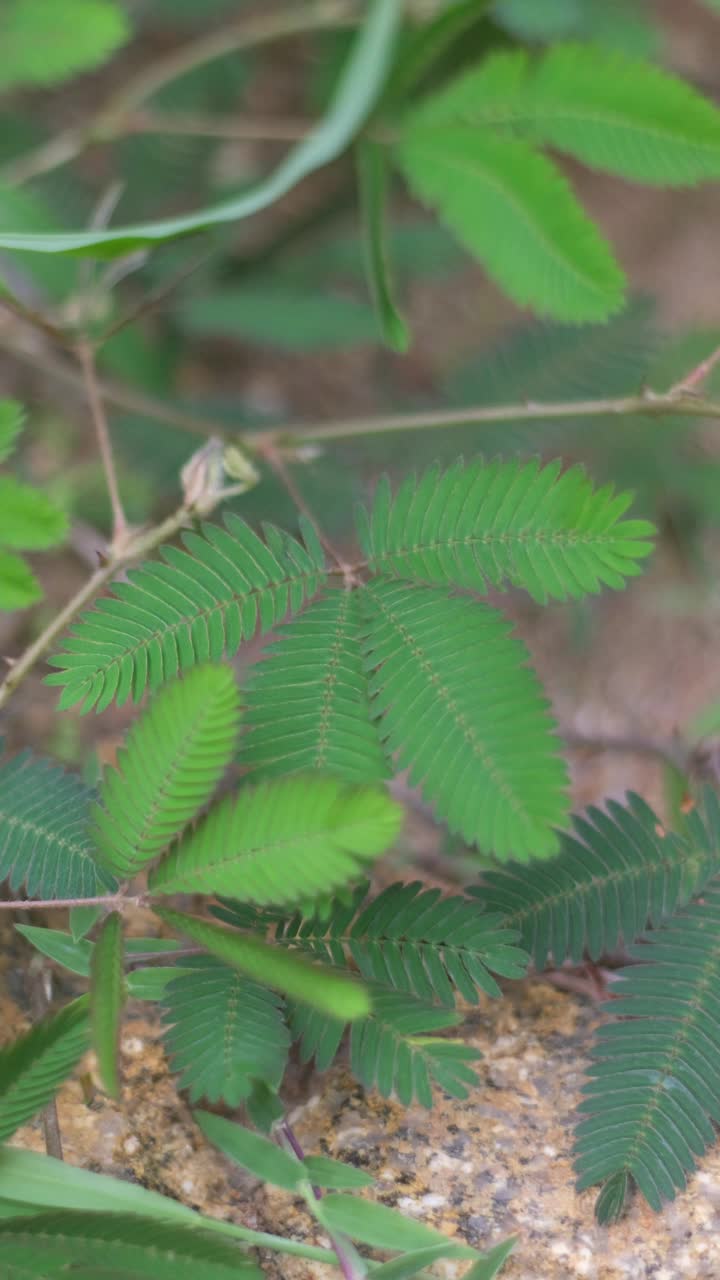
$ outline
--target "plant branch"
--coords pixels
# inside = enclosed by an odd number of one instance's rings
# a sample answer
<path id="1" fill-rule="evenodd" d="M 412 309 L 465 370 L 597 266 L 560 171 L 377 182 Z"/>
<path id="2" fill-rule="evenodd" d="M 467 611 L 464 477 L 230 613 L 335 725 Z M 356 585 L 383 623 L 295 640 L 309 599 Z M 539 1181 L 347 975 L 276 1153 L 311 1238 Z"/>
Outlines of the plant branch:
<path id="1" fill-rule="evenodd" d="M 303 140 L 318 122 L 311 119 L 283 118 L 246 118 L 239 115 L 227 116 L 208 114 L 180 112 L 167 113 L 147 111 L 136 112 L 126 117 L 124 123 L 124 132 L 132 134 L 139 133 L 151 133 L 202 137 L 243 141 L 260 141 L 293 142 Z"/>
<path id="2" fill-rule="evenodd" d="M 8 674 L 0 686 L 0 709 L 4 706 L 56 638 L 114 575 L 133 561 L 142 557 L 173 536 L 192 521 L 197 511 L 193 504 L 183 504 L 163 521 L 149 529 L 127 537 L 122 547 L 111 548 L 105 560 L 18 659 L 14 661 Z M 209 514 L 212 506 L 206 503 L 201 514 Z"/>
<path id="3" fill-rule="evenodd" d="M 113 535 L 112 540 L 113 547 L 119 547 L 127 540 L 128 526 L 120 495 L 110 433 L 103 402 L 98 385 L 94 352 L 90 342 L 80 342 L 77 347 L 77 354 L 82 373 L 85 390 L 94 426 L 111 506 Z"/>
<path id="4" fill-rule="evenodd" d="M 127 895 L 115 893 L 90 897 L 59 899 L 29 900 L 22 899 L 18 900 L 11 899 L 0 901 L 0 910 L 66 909 L 77 907 L 100 905 L 108 905 L 119 911 L 126 906 L 144 906 L 147 900 L 143 895 Z"/>
<path id="5" fill-rule="evenodd" d="M 672 393 L 678 395 L 695 392 L 707 378 L 720 361 L 720 345 L 704 360 L 702 361 L 683 378 L 673 386 Z"/>
<path id="6" fill-rule="evenodd" d="M 259 12 L 254 18 L 242 18 L 168 52 L 144 67 L 118 91 L 112 94 L 83 128 L 66 130 L 34 150 L 4 166 L 0 173 L 0 182 L 13 185 L 20 184 L 72 161 L 92 144 L 111 141 L 126 131 L 127 117 L 145 101 L 170 83 L 212 60 L 229 54 L 284 38 L 330 27 L 355 24 L 362 11 L 356 0 L 322 0 L 301 4 L 292 0 L 287 6 L 268 13 Z"/>
<path id="7" fill-rule="evenodd" d="M 641 416 L 660 417 L 670 414 L 684 414 L 691 417 L 720 418 L 720 403 L 673 389 L 665 393 L 657 393 L 648 389 L 640 393 L 621 397 L 544 403 L 529 401 L 513 404 L 478 406 L 459 409 L 436 409 L 412 413 L 378 416 L 311 425 L 295 424 L 269 430 L 261 434 L 248 433 L 245 438 L 246 447 L 259 447 L 263 441 L 281 448 L 319 441 L 345 439 L 394 432 L 414 431 L 507 422 L 529 422 L 553 419 Z"/>

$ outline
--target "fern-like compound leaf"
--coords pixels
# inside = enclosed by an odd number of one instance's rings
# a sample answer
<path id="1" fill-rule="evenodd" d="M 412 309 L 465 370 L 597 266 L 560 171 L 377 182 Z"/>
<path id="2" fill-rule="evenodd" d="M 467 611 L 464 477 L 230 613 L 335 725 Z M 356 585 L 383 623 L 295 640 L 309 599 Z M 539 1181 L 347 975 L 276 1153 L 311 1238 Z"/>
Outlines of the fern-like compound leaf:
<path id="1" fill-rule="evenodd" d="M 310 524 L 303 523 L 304 544 L 268 526 L 264 542 L 241 520 L 228 513 L 224 527 L 203 525 L 203 537 L 189 531 L 183 538 L 186 550 L 168 546 L 160 549 L 162 559 L 128 572 L 128 582 L 114 584 L 112 593 L 80 618 L 62 653 L 50 661 L 61 670 L 47 677 L 47 683 L 65 686 L 59 705 L 65 708 L 83 700 L 83 710 L 104 709 L 114 699 L 122 705 L 130 695 L 137 702 L 148 688 L 156 689 L 179 672 L 235 653 L 241 642 L 259 630 L 264 633 L 282 620 L 288 611 L 295 613 L 325 580 L 324 553 Z"/>
<path id="2" fill-rule="evenodd" d="M 592 168 L 604 170 L 635 181 L 666 186 L 690 185 L 720 175 L 720 113 L 713 103 L 701 97 L 691 86 L 656 66 L 595 45 L 557 44 L 538 59 L 521 52 L 500 53 L 484 61 L 481 66 L 455 79 L 448 88 L 426 100 L 417 111 L 426 126 L 456 121 L 519 133 L 530 140 L 570 154 Z"/>
<path id="3" fill-rule="evenodd" d="M 262 1280 L 262 1274 L 240 1246 L 206 1229 L 129 1214 L 66 1209 L 0 1221 L 0 1249 L 4 1263 L 21 1267 L 27 1275 L 40 1280 L 66 1273 L 91 1278 L 118 1277 L 122 1280 L 197 1280 Z"/>
<path id="4" fill-rule="evenodd" d="M 299 775 L 243 788 L 236 797 L 228 797 L 162 858 L 151 874 L 150 882 L 153 892 L 226 894 L 254 904 L 296 904 L 341 886 L 356 876 L 360 868 L 392 846 L 402 822 L 402 809 L 380 788 L 351 786 L 329 777 Z"/>
<path id="5" fill-rule="evenodd" d="M 393 499 L 387 478 L 379 484 L 370 512 L 358 511 L 358 529 L 363 549 L 374 572 L 426 583 L 448 584 L 480 592 L 510 584 L 525 589 L 537 600 L 577 598 L 605 587 L 623 588 L 626 578 L 640 573 L 640 562 L 652 551 L 653 526 L 646 521 L 622 519 L 631 501 L 631 494 L 616 495 L 610 486 L 595 491 L 583 468 L 575 467 L 560 474 L 560 461 L 543 466 L 536 462 L 501 461 L 465 463 L 461 460 L 444 472 L 433 466 L 420 477 L 408 476 Z"/>
<path id="6" fill-rule="evenodd" d="M 197 942 L 220 960 L 234 967 L 251 979 L 263 983 L 332 1017 L 342 1017 L 351 1020 L 365 1016 L 369 1008 L 369 999 L 365 988 L 351 976 L 310 964 L 304 957 L 289 953 L 266 943 L 257 937 L 245 936 L 180 912 L 156 908 L 157 914 L 175 929 Z"/>
<path id="7" fill-rule="evenodd" d="M 609 800 L 605 812 L 591 807 L 585 816 L 574 818 L 574 833 L 562 836 L 559 856 L 540 865 L 511 867 L 485 873 L 482 885 L 465 891 L 481 899 L 487 911 L 502 913 L 507 924 L 520 930 L 521 944 L 532 954 L 535 966 L 541 971 L 549 961 L 559 966 L 567 959 L 579 964 L 586 952 L 593 961 L 622 944 L 629 944 L 651 924 L 656 926 L 696 893 L 720 868 L 720 803 L 709 788 L 703 799 L 703 813 L 690 814 L 682 837 L 665 830 L 656 815 L 638 795 L 629 794 L 625 806 Z"/>
<path id="8" fill-rule="evenodd" d="M 115 890 L 117 881 L 97 864 L 89 831 L 89 815 L 94 794 L 77 779 L 46 761 L 32 756 L 27 752 L 0 763 L 0 882 L 8 880 L 10 889 L 14 893 L 24 886 L 28 896 L 48 898 L 81 898 Z"/>
<path id="9" fill-rule="evenodd" d="M 97 1056 L 100 1075 L 107 1092 L 114 1098 L 119 1097 L 120 1087 L 118 1061 L 120 1022 L 126 995 L 126 987 L 123 970 L 123 951 L 122 918 L 119 912 L 113 912 L 107 916 L 100 930 L 92 952 L 91 967 L 90 1011 L 93 1046 Z"/>
<path id="10" fill-rule="evenodd" d="M 432 1107 L 432 1089 L 435 1084 L 453 1097 L 464 1098 L 477 1080 L 470 1064 L 481 1055 L 473 1048 L 435 1034 L 459 1023 L 462 1015 L 446 1008 L 439 1008 L 404 991 L 392 991 L 380 985 L 371 985 L 372 1008 L 369 1016 L 352 1023 L 350 1050 L 352 1071 L 367 1089 L 376 1088 L 385 1097 L 396 1096 L 405 1106 L 415 1101 L 426 1107 Z M 327 1018 L 320 1013 L 293 1004 L 291 1011 L 291 1032 L 300 1042 L 301 1059 L 306 1062 L 315 1057 L 318 1070 L 327 1067 L 336 1055 L 346 1025 L 340 1018 Z"/>
<path id="11" fill-rule="evenodd" d="M 417 882 L 392 884 L 375 897 L 368 900 L 368 883 L 361 884 L 350 903 L 336 900 L 328 917 L 305 919 L 300 913 L 279 922 L 273 920 L 275 940 L 277 944 L 301 947 L 329 963 L 342 968 L 351 956 L 364 979 L 452 1007 L 457 993 L 470 1004 L 478 1004 L 477 988 L 493 997 L 501 994 L 493 973 L 511 979 L 525 976 L 529 956 L 515 945 L 520 933 L 506 927 L 503 916 L 479 911 L 477 901 L 460 896 L 442 897 L 440 889 L 425 889 Z M 232 903 L 213 911 L 222 919 L 233 921 Z M 269 923 L 258 913 L 258 927 L 262 928 Z"/>
<path id="12" fill-rule="evenodd" d="M 88 996 L 83 996 L 62 1009 L 60 1013 L 47 1017 L 0 1052 L 0 1142 L 5 1141 L 21 1126 L 34 1117 L 52 1098 L 59 1087 L 71 1073 L 89 1046 Z"/>
<path id="13" fill-rule="evenodd" d="M 108 771 L 102 785 L 101 802 L 94 810 L 95 836 L 98 852 L 105 865 L 119 877 L 129 878 L 155 857 L 178 835 L 211 795 L 233 754 L 239 724 L 239 696 L 230 667 L 202 667 L 164 688 L 133 727 L 118 757 L 118 768 Z"/>
<path id="14" fill-rule="evenodd" d="M 568 323 L 586 323 L 604 320 L 622 307 L 625 279 L 606 241 L 575 199 L 569 183 L 550 161 L 521 138 L 499 136 L 463 122 L 426 123 L 423 117 L 410 116 L 397 147 L 398 162 L 414 194 L 438 214 L 473 256 L 479 259 L 493 280 L 520 305 Z"/>
<path id="15" fill-rule="evenodd" d="M 720 1124 L 720 888 L 712 883 L 704 888 L 701 900 L 680 910 L 669 924 L 630 949 L 631 956 L 641 963 L 620 971 L 616 998 L 605 1007 L 616 1019 L 600 1029 L 595 1041 L 576 1140 L 576 1167 L 581 1189 L 625 1172 L 639 1188 L 651 1207 L 657 1210 L 683 1188 L 698 1159 L 717 1138 L 713 1125 Z"/>
<path id="16" fill-rule="evenodd" d="M 547 704 L 521 641 L 511 636 L 509 623 L 493 608 L 428 588 L 379 579 L 364 589 L 367 618 L 366 648 L 373 706 L 386 747 L 401 768 L 408 768 L 411 785 L 421 785 L 424 795 L 453 831 L 506 859 L 548 856 L 558 847 L 554 827 L 563 823 L 566 812 L 566 772 L 557 748 Z"/>
<path id="17" fill-rule="evenodd" d="M 190 971 L 168 983 L 163 1001 L 166 1026 L 164 1036 L 173 1070 L 179 1074 L 178 1087 L 187 1090 L 191 1103 L 203 1097 L 212 1102 L 222 1101 L 235 1108 L 250 1095 L 256 1079 L 275 1089 L 280 1085 L 287 1061 L 289 1034 L 284 1021 L 282 1001 L 275 994 L 211 956 L 191 957 Z"/>
<path id="18" fill-rule="evenodd" d="M 250 729 L 242 744 L 242 763 L 263 777 L 274 777 L 302 771 L 332 773 L 356 783 L 376 782 L 388 776 L 388 766 L 371 713 L 360 639 L 361 623 L 359 604 L 355 593 L 336 590 L 309 606 L 300 617 L 281 629 L 266 658 L 254 668 L 243 719 Z"/>

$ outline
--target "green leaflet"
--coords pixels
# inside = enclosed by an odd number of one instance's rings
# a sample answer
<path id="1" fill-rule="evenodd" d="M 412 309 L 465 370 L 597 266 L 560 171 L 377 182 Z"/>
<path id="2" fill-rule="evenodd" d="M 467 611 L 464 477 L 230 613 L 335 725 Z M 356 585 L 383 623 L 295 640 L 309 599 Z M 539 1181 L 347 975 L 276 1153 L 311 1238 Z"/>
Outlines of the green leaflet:
<path id="1" fill-rule="evenodd" d="M 118 1056 L 120 1020 L 126 995 L 126 986 L 122 967 L 123 955 L 122 918 L 119 912 L 113 912 L 107 916 L 100 929 L 92 954 L 91 967 L 90 1014 L 93 1045 L 97 1056 L 100 1076 L 107 1092 L 116 1099 L 120 1092 L 118 1069 Z"/>
<path id="2" fill-rule="evenodd" d="M 361 616 L 356 593 L 336 590 L 310 605 L 299 618 L 279 629 L 275 641 L 251 672 L 244 716 L 249 732 L 242 740 L 242 764 L 264 778 L 304 771 L 323 771 L 359 784 L 383 780 L 390 772 L 371 713 L 360 639 Z"/>
<path id="3" fill-rule="evenodd" d="M 579 1188 L 612 1179 L 597 1208 L 606 1220 L 620 1212 L 627 1186 L 620 1173 L 630 1177 L 656 1212 L 684 1186 L 698 1159 L 716 1139 L 715 1125 L 720 1121 L 719 1089 L 720 1071 L 720 1007 L 717 996 L 720 977 L 720 890 L 711 882 L 698 902 L 685 907 L 664 927 L 629 949 L 633 959 L 642 962 L 620 972 L 614 1000 L 605 1007 L 614 1019 L 599 1030 L 594 1044 L 575 1145 Z"/>
<path id="4" fill-rule="evenodd" d="M 699 95 L 691 86 L 654 65 L 590 44 L 558 44 L 536 59 L 522 52 L 499 53 L 452 82 L 449 88 L 428 99 L 417 110 L 426 127 L 454 120 L 512 130 L 529 140 L 567 152 L 589 166 L 642 182 L 670 186 L 688 185 L 720 175 L 720 113 L 713 103 Z"/>
<path id="5" fill-rule="evenodd" d="M 126 42 L 130 34 L 127 18 L 120 7 L 109 0 L 62 0 L 62 6 L 54 0 L 4 0 L 0 23 L 0 45 L 3 57 L 0 66 L 0 90 L 7 90 L 16 86 L 50 86 L 68 79 L 80 72 L 94 68 L 106 61 L 117 48 Z"/>
<path id="6" fill-rule="evenodd" d="M 89 813 L 93 795 L 80 781 L 45 760 L 35 758 L 26 752 L 0 763 L 0 882 L 8 879 L 11 892 L 16 893 L 24 885 L 28 896 L 49 898 L 88 897 L 116 888 L 116 880 L 97 865 L 89 832 Z"/>
<path id="7" fill-rule="evenodd" d="M 41 1110 L 52 1098 L 59 1087 L 72 1072 L 89 1045 L 88 996 L 83 996 L 68 1005 L 57 1014 L 47 1017 L 0 1052 L 0 1142 L 4 1141 Z"/>
<path id="8" fill-rule="evenodd" d="M 0 248 L 48 253 L 89 253 L 99 256 L 123 254 L 134 248 L 163 241 L 249 216 L 271 205 L 303 178 L 331 161 L 346 148 L 370 112 L 380 92 L 389 68 L 394 41 L 402 10 L 401 0 L 370 0 L 364 25 L 358 34 L 330 109 L 323 121 L 302 143 L 293 148 L 273 174 L 258 186 L 246 193 L 194 214 L 121 228 L 50 234 L 0 233 Z"/>
<path id="9" fill-rule="evenodd" d="M 103 1272 L 127 1274 L 138 1280 L 197 1280 L 201 1270 L 203 1280 L 261 1280 L 262 1274 L 239 1245 L 220 1239 L 215 1233 L 175 1222 L 171 1224 L 129 1214 L 62 1211 L 0 1221 L 0 1249 L 5 1263 L 21 1265 L 29 1275 L 41 1280 L 66 1271 L 91 1276 L 97 1273 L 99 1259 Z"/>
<path id="10" fill-rule="evenodd" d="M 378 857 L 392 845 L 402 824 L 402 809 L 381 788 L 352 786 L 326 776 L 299 775 L 240 789 L 239 795 L 222 800 L 196 827 L 165 855 L 149 876 L 153 892 L 171 893 L 183 892 L 226 893 L 257 904 L 295 904 L 344 885 L 356 875 L 363 864 Z"/>
<path id="11" fill-rule="evenodd" d="M 436 590 L 380 580 L 365 587 L 367 665 L 371 671 L 370 691 L 381 734 L 399 769 L 408 767 L 410 785 L 418 785 L 451 830 L 501 858 L 529 859 L 551 855 L 558 845 L 553 826 L 563 824 L 567 811 L 565 766 L 557 751 L 553 723 L 535 674 L 528 668 L 525 647 L 510 634 L 510 624 L 492 608 Z"/>
<path id="12" fill-rule="evenodd" d="M 631 942 L 651 923 L 656 927 L 699 891 L 720 868 L 720 803 L 709 787 L 703 795 L 703 812 L 690 814 L 682 837 L 665 830 L 656 815 L 638 795 L 629 794 L 624 807 L 610 799 L 604 811 L 591 806 L 586 815 L 574 817 L 574 833 L 561 836 L 561 853 L 551 861 L 529 867 L 525 865 L 483 873 L 483 885 L 467 889 L 467 894 L 480 898 L 487 910 L 502 913 L 507 924 L 520 929 L 522 945 L 531 952 L 536 968 L 541 971 L 549 962 L 559 966 L 567 959 L 578 965 L 586 952 L 592 960 Z"/>
<path id="13" fill-rule="evenodd" d="M 12 476 L 0 475 L 0 545 L 13 549 L 31 550 L 46 549 L 60 542 L 67 531 L 67 518 L 43 493 L 27 485 L 21 484 Z"/>
<path id="14" fill-rule="evenodd" d="M 164 687 L 130 731 L 125 747 L 118 754 L 118 768 L 107 771 L 102 785 L 100 803 L 93 812 L 97 850 L 103 864 L 120 877 L 128 879 L 167 847 L 211 796 L 233 754 L 239 722 L 239 697 L 231 668 L 205 666 Z"/>
<path id="15" fill-rule="evenodd" d="M 255 938 L 241 935 L 176 911 L 155 908 L 157 914 L 175 929 L 196 941 L 219 959 L 243 972 L 250 978 L 278 990 L 331 1016 L 352 1020 L 366 1015 L 369 1009 L 369 998 L 364 987 L 349 976 L 312 965 L 301 957 L 284 952 Z"/>
<path id="16" fill-rule="evenodd" d="M 524 977 L 529 957 L 515 945 L 519 935 L 515 929 L 508 929 L 503 915 L 479 911 L 477 901 L 460 896 L 442 897 L 440 889 L 424 889 L 420 882 L 396 882 L 368 900 L 368 882 L 360 886 L 349 903 L 337 898 L 326 916 L 308 919 L 299 912 L 289 918 L 272 919 L 276 944 L 301 948 L 338 967 L 347 964 L 348 953 L 365 979 L 453 1008 L 456 990 L 469 1004 L 478 1004 L 477 988 L 494 998 L 502 993 L 491 973 L 514 979 Z M 243 926 L 243 906 L 235 917 L 232 902 L 212 911 L 220 919 Z M 270 922 L 258 911 L 257 929 L 266 929 Z"/>
<path id="17" fill-rule="evenodd" d="M 302 522 L 304 544 L 266 525 L 266 541 L 262 541 L 245 522 L 227 513 L 223 527 L 203 524 L 203 537 L 187 532 L 183 538 L 187 552 L 171 546 L 160 548 L 161 559 L 128 572 L 128 582 L 114 584 L 113 594 L 98 601 L 94 609 L 81 616 L 62 653 L 49 661 L 61 670 L 46 678 L 46 683 L 66 686 L 59 702 L 64 708 L 83 700 L 83 710 L 105 708 L 114 698 L 120 706 L 131 696 L 137 702 L 149 688 L 154 690 L 172 677 L 197 665 L 233 656 L 242 641 L 257 631 L 267 632 L 289 612 L 296 612 L 321 585 L 325 576 L 324 552 L 310 524 Z"/>
<path id="18" fill-rule="evenodd" d="M 425 1274 L 424 1269 L 440 1259 L 458 1259 L 473 1258 L 477 1256 L 476 1251 L 467 1246 L 454 1244 L 450 1241 L 415 1249 L 389 1262 L 380 1265 L 372 1271 L 373 1280 L 407 1280 L 421 1273 Z"/>
<path id="19" fill-rule="evenodd" d="M 407 326 L 394 301 L 386 252 L 384 219 L 389 175 L 387 151 L 383 146 L 371 140 L 361 140 L 356 146 L 356 157 L 360 203 L 364 223 L 368 280 L 385 344 L 397 352 L 404 352 L 409 348 L 410 336 Z"/>
<path id="20" fill-rule="evenodd" d="M 508 584 L 526 589 L 539 602 L 597 593 L 603 585 L 622 589 L 625 578 L 639 574 L 639 562 L 653 550 L 649 540 L 655 530 L 648 522 L 622 519 L 631 501 L 631 494 L 616 495 L 610 485 L 594 491 L 586 472 L 578 466 L 561 473 L 560 461 L 543 466 L 536 462 L 501 461 L 464 463 L 462 459 L 444 472 L 432 466 L 418 478 L 411 473 L 393 498 L 386 476 L 378 485 L 370 512 L 358 509 L 358 530 L 362 546 L 374 572 L 423 582 L 447 584 L 481 592 Z"/>
<path id="21" fill-rule="evenodd" d="M 257 1079 L 274 1089 L 279 1088 L 286 1066 L 290 1037 L 284 1020 L 282 1003 L 274 993 L 211 956 L 192 957 L 187 972 L 169 983 L 163 996 L 165 1025 L 164 1038 L 173 1071 L 178 1073 L 178 1088 L 187 1090 L 191 1103 L 205 1096 L 210 1102 L 223 1101 L 234 1108 L 249 1097 Z"/>
<path id="22" fill-rule="evenodd" d="M 451 1096 L 464 1099 L 477 1080 L 471 1065 L 480 1055 L 476 1049 L 435 1034 L 460 1023 L 461 1015 L 453 1010 L 439 1008 L 404 991 L 396 992 L 376 983 L 371 985 L 372 1007 L 369 1015 L 353 1023 L 351 1034 L 351 1069 L 367 1090 L 375 1088 L 385 1097 L 393 1095 L 406 1106 L 415 1101 L 429 1109 L 432 1105 L 432 1087 L 438 1086 Z M 325 1070 L 335 1059 L 347 1022 L 342 1016 L 328 1017 L 316 1009 L 294 1004 L 291 1009 L 291 1028 L 294 1038 L 299 1039 L 301 1060 L 306 1063 L 314 1057 L 318 1071 Z"/>
<path id="23" fill-rule="evenodd" d="M 219 1116 L 201 1110 L 194 1112 L 194 1117 L 206 1138 L 242 1167 L 258 1178 L 289 1191 L 296 1191 L 308 1178 L 307 1171 L 303 1162 L 282 1150 L 270 1139 Z"/>
<path id="24" fill-rule="evenodd" d="M 481 260 L 492 279 L 518 303 L 571 324 L 605 320 L 622 306 L 624 295 L 625 279 L 604 239 L 577 202 L 564 176 L 543 156 L 522 139 L 497 136 L 468 124 L 451 122 L 429 125 L 411 117 L 397 147 L 397 159 L 413 194 L 434 210 L 473 255 Z"/>

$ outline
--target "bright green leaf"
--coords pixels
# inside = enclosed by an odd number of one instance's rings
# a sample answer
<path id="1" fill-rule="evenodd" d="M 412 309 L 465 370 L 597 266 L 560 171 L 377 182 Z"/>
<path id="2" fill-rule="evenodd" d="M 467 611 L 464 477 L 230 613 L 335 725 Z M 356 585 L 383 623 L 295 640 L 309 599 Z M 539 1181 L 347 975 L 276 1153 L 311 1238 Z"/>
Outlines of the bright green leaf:
<path id="1" fill-rule="evenodd" d="M 97 1057 L 100 1077 L 108 1093 L 116 1099 L 119 1095 L 118 1055 L 120 1020 L 126 995 L 126 989 L 122 966 L 123 955 L 122 918 L 120 912 L 112 912 L 106 918 L 100 930 L 92 953 L 91 966 L 90 1012 L 93 1044 Z"/>
<path id="2" fill-rule="evenodd" d="M 578 204 L 565 178 L 554 165 L 520 138 L 494 136 L 462 121 L 428 126 L 420 115 L 416 123 L 411 116 L 398 146 L 398 161 L 414 193 L 446 222 L 469 251 L 483 263 L 490 276 L 521 306 L 528 306 L 539 312 L 573 324 L 604 320 L 623 305 L 625 279 L 606 242 Z"/>
<path id="3" fill-rule="evenodd" d="M 226 963 L 235 967 L 253 979 L 326 1013 L 349 1021 L 366 1016 L 370 1008 L 370 1000 L 364 987 L 349 976 L 310 964 L 302 957 L 267 944 L 257 938 L 243 935 L 178 912 L 155 907 L 156 913 L 172 927 L 197 942 Z"/>
<path id="4" fill-rule="evenodd" d="M 389 1207 L 353 1196 L 336 1193 L 331 1193 L 322 1199 L 323 1219 L 332 1230 L 342 1232 L 354 1239 L 377 1248 L 400 1250 L 416 1249 L 449 1242 L 439 1231 L 406 1217 Z"/>
<path id="5" fill-rule="evenodd" d="M 169 851 L 149 876 L 152 891 L 172 894 L 180 892 L 221 893 L 259 904 L 295 904 L 340 887 L 355 877 L 360 867 L 379 856 L 393 844 L 402 823 L 402 809 L 379 787 L 349 785 L 327 776 L 299 774 L 242 788 L 236 797 L 229 797 L 214 808 L 200 824 Z"/>
<path id="6" fill-rule="evenodd" d="M 463 1260 L 477 1257 L 477 1251 L 467 1246 L 456 1244 L 448 1240 L 444 1243 L 422 1247 L 405 1254 L 401 1257 L 380 1265 L 372 1271 L 372 1280 L 410 1280 L 436 1261 L 443 1259 Z"/>
<path id="7" fill-rule="evenodd" d="M 29 606 L 42 598 L 42 591 L 38 581 L 24 560 L 20 557 L 0 550 L 0 611 L 11 611 Z"/>
<path id="8" fill-rule="evenodd" d="M 200 1110 L 193 1113 L 196 1121 L 206 1137 L 226 1155 L 260 1179 L 293 1192 L 308 1178 L 304 1163 L 282 1150 L 271 1140 L 240 1125 L 213 1114 Z"/>
<path id="9" fill-rule="evenodd" d="M 0 544 L 5 547 L 26 550 L 46 549 L 60 542 L 67 531 L 67 517 L 40 491 L 17 481 L 13 476 L 0 475 Z"/>
<path id="10" fill-rule="evenodd" d="M 50 86 L 68 79 L 80 72 L 92 69 L 102 64 L 128 39 L 130 34 L 126 16 L 118 5 L 105 0 L 4 0 L 0 21 L 0 47 L 2 54 L 0 65 L 0 89 L 6 90 L 17 85 Z"/>
<path id="11" fill-rule="evenodd" d="M 311 1156 L 305 1156 L 304 1163 L 309 1178 L 313 1184 L 324 1188 L 343 1189 L 357 1189 L 373 1185 L 374 1181 L 373 1177 L 356 1167 L 324 1156 Z"/>
<path id="12" fill-rule="evenodd" d="M 94 944 L 83 938 L 74 941 L 67 932 L 42 927 L 16 924 L 15 928 L 39 951 L 71 972 L 89 978 Z"/>

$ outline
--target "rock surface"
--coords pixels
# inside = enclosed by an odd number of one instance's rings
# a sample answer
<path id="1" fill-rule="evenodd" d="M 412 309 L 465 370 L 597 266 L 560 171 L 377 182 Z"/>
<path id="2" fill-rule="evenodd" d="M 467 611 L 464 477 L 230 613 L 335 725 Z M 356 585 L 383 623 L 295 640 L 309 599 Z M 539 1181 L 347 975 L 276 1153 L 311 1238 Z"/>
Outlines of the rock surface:
<path id="1" fill-rule="evenodd" d="M 708 1153 L 687 1191 L 659 1217 L 637 1199 L 624 1222 L 608 1231 L 593 1221 L 594 1192 L 575 1194 L 570 1157 L 574 1111 L 581 1085 L 585 1053 L 598 1015 L 592 1005 L 540 982 L 510 988 L 505 999 L 470 1012 L 462 1034 L 485 1055 L 478 1066 L 479 1085 L 465 1102 L 440 1098 L 432 1112 L 400 1106 L 363 1092 L 342 1066 L 311 1082 L 309 1092 L 290 1117 L 304 1149 L 352 1162 L 375 1176 L 377 1186 L 367 1194 L 479 1248 L 487 1248 L 513 1233 L 519 1237 L 516 1249 L 502 1274 L 503 1280 L 707 1280 L 720 1274 L 720 1148 Z M 125 1085 L 119 1106 L 98 1091 L 89 1105 L 77 1080 L 65 1085 L 58 1104 L 67 1161 L 138 1181 L 207 1213 L 316 1244 L 328 1244 L 310 1222 L 302 1204 L 284 1192 L 264 1189 L 219 1155 L 204 1140 L 169 1076 L 154 1018 L 132 1017 L 125 1026 L 121 1045 Z M 267 1254 L 262 1259 L 269 1280 L 332 1280 L 338 1271 L 299 1259 Z M 18 1132 L 13 1143 L 42 1151 L 42 1134 L 37 1123 Z M 435 1267 L 438 1278 L 457 1280 L 468 1265 L 448 1262 Z"/>

